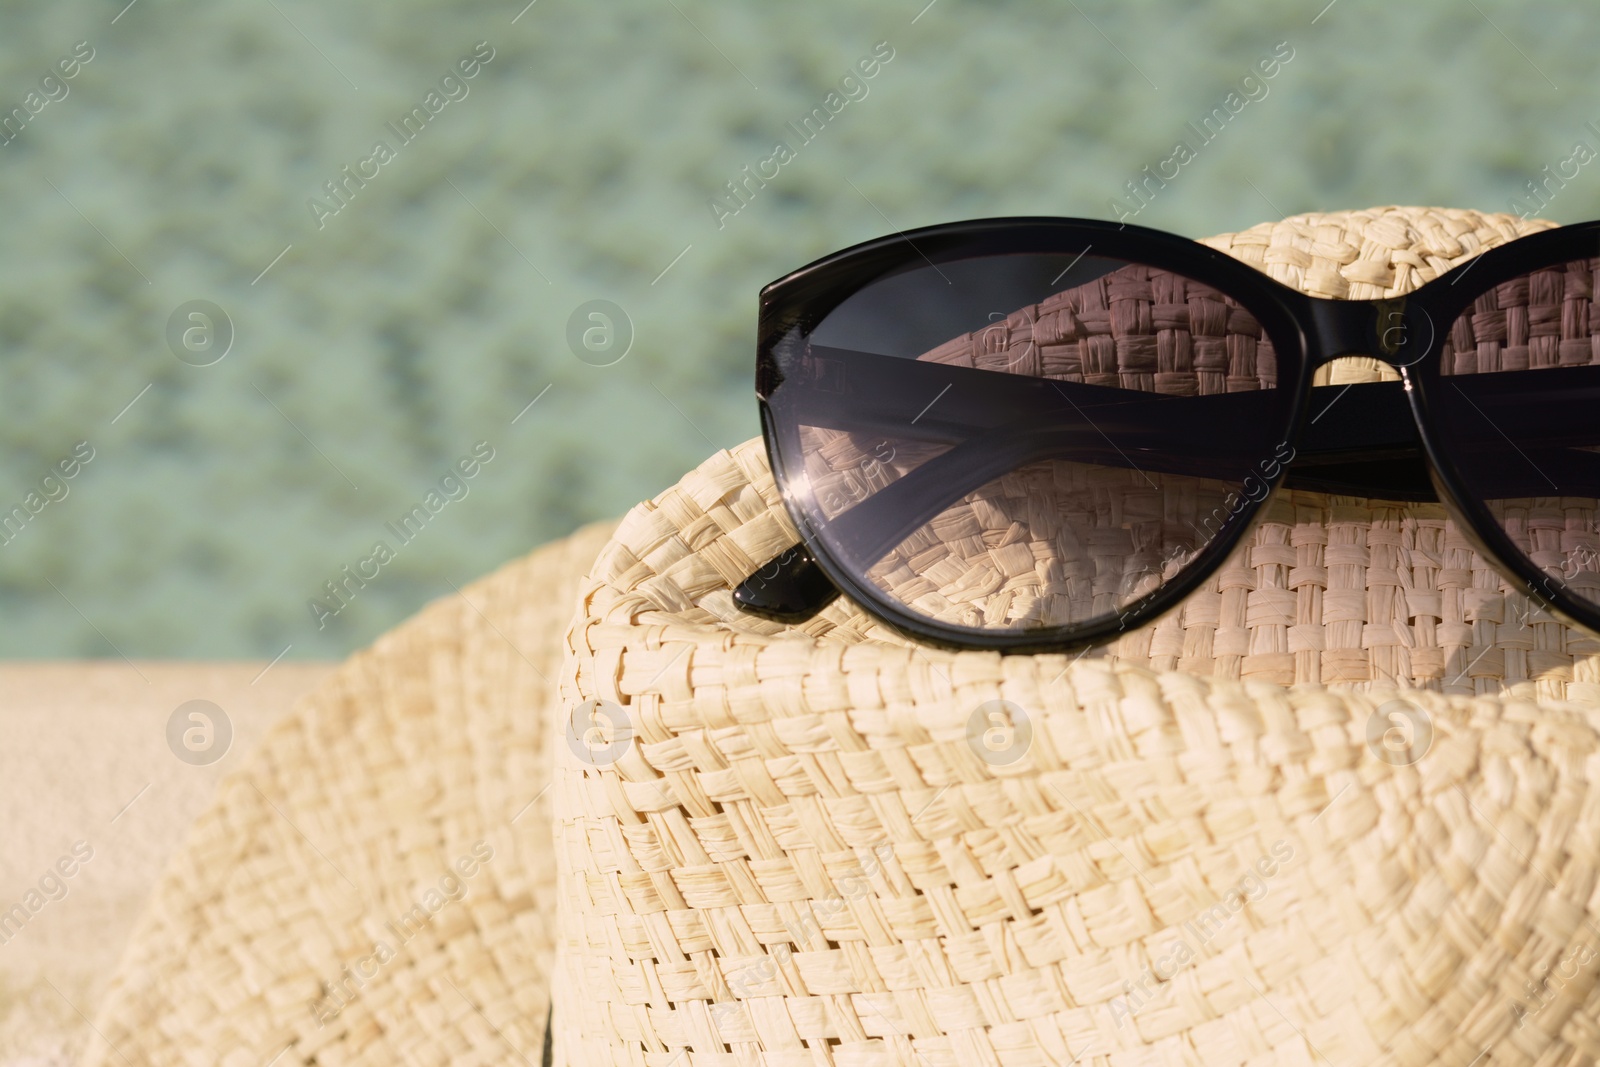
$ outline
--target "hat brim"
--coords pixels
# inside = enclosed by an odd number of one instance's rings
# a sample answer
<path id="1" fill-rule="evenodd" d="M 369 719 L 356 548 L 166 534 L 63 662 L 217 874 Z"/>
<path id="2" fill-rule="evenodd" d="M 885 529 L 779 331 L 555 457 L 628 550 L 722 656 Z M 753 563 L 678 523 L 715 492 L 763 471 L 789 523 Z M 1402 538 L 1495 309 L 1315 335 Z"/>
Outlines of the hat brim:
<path id="1" fill-rule="evenodd" d="M 484 1061 L 538 1063 L 547 1019 L 555 881 L 547 784 L 555 686 L 577 583 L 615 526 L 601 522 L 529 554 L 428 607 L 349 660 L 272 729 L 242 768 L 228 777 L 165 873 L 136 930 L 89 1039 L 85 1064 L 446 1062 L 471 1046 Z"/>

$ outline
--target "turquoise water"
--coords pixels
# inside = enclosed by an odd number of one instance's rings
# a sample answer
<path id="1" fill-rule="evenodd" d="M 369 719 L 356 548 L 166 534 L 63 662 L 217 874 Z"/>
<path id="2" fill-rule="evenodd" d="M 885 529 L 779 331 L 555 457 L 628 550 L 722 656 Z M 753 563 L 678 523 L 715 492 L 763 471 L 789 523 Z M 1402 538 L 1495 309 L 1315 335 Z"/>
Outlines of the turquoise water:
<path id="1" fill-rule="evenodd" d="M 584 521 L 618 514 L 709 454 L 758 433 L 750 383 L 757 289 L 823 253 L 888 232 L 960 218 L 1023 213 L 1115 217 L 1114 200 L 1145 166 L 1180 169 L 1136 220 L 1198 237 L 1301 211 L 1415 202 L 1504 211 L 1526 182 L 1600 144 L 1600 89 L 1591 58 L 1595 20 L 1581 8 L 1478 3 L 1113 4 L 1105 2 L 731 4 L 700 1 L 320 4 L 300 0 L 200 3 L 124 1 L 0 8 L 0 118 L 18 108 L 0 156 L 0 509 L 27 515 L 0 549 L 0 656 L 325 657 L 354 650 L 432 599 Z M 1599 166 L 1579 170 L 1540 212 L 1561 222 L 1600 216 Z M 1233 92 L 1243 101 L 1223 131 L 1190 158 L 1173 160 L 1175 140 Z M 372 576 L 343 606 L 325 593 L 348 569 Z"/>

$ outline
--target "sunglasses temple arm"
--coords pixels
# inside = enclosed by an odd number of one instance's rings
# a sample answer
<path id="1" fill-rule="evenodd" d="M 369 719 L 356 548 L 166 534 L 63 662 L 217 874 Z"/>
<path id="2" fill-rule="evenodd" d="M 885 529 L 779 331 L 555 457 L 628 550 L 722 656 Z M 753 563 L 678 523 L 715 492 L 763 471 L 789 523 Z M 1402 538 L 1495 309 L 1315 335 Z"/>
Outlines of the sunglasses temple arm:
<path id="1" fill-rule="evenodd" d="M 834 518 L 836 533 L 849 548 L 852 556 L 870 563 L 883 557 L 910 534 L 975 489 L 1035 458 L 1059 454 L 1064 450 L 1050 441 L 1064 434 L 1078 442 L 1077 454 L 1086 454 L 1099 435 L 1057 427 L 1031 434 L 1003 431 L 977 435 L 896 480 L 878 494 Z M 840 594 L 804 545 L 795 545 L 767 562 L 734 590 L 735 604 L 748 613 L 790 624 L 811 618 Z M 1117 454 L 1096 455 L 1102 462 L 1117 463 Z"/>
<path id="2" fill-rule="evenodd" d="M 1018 436 L 1015 431 L 991 436 L 985 443 L 982 432 L 900 479 L 885 496 L 874 496 L 836 519 L 849 530 L 858 555 L 876 560 L 911 532 L 940 513 L 952 502 L 1001 473 L 993 463 L 1009 469 L 1030 460 L 1061 454 L 1045 444 L 1048 432 L 1032 439 L 1017 453 Z M 1317 491 L 1383 495 L 1383 486 L 1318 485 L 1319 469 L 1364 453 L 1375 458 L 1398 446 L 1409 452 L 1418 446 L 1398 383 L 1370 383 L 1355 388 L 1368 396 L 1350 399 L 1319 427 L 1314 419 L 1301 443 L 1295 467 L 1305 473 L 1290 480 Z M 735 603 L 746 612 L 789 624 L 812 618 L 840 594 L 804 545 L 795 545 L 767 562 L 734 590 Z M 1600 495 L 1600 472 L 1597 457 L 1558 450 L 1547 454 L 1540 450 L 1540 468 L 1559 467 L 1564 484 L 1595 486 Z M 1526 416 L 1562 403 L 1544 391 L 1534 396 L 1499 396 L 1500 407 L 1496 414 Z M 1494 487 L 1491 496 L 1520 496 L 1538 493 L 1530 472 L 1516 472 Z M 1518 425 L 1519 434 L 1532 450 L 1557 426 L 1571 420 L 1534 420 L 1535 424 Z M 1226 407 L 1253 395 L 1197 398 L 1191 416 L 1220 401 Z M 1497 376 L 1498 382 L 1467 382 L 1477 390 L 1494 384 L 1496 393 L 1512 382 L 1527 384 L 1521 375 Z M 1135 466 L 1119 448 L 1116 455 L 1093 455 L 1093 461 L 1106 466 Z M 1197 473 L 1183 470 L 1183 463 L 1164 463 L 1161 473 Z M 995 448 L 994 437 L 1009 438 L 1012 449 Z M 1081 460 L 1089 458 L 1081 438 L 1075 451 Z M 1214 426 L 1220 411 L 1208 411 L 1205 421 Z M 892 513 L 900 521 L 887 524 L 883 522 Z"/>
<path id="3" fill-rule="evenodd" d="M 736 587 L 733 594 L 734 601 L 745 612 L 782 623 L 801 623 L 813 617 L 839 596 L 840 592 L 821 569 L 803 544 L 796 544 L 770 560 Z"/>
<path id="4" fill-rule="evenodd" d="M 1034 459 L 1062 454 L 1062 448 L 1051 439 L 1064 435 L 1076 440 L 1078 447 L 1070 451 L 1080 456 L 1094 455 L 1102 464 L 1113 465 L 1127 457 L 1111 448 L 1096 448 L 1098 433 L 1059 428 L 1034 434 L 1003 433 L 973 438 L 897 480 L 875 497 L 864 501 L 835 519 L 839 534 L 859 558 L 875 561 L 969 492 Z M 816 615 L 841 593 L 816 562 L 806 545 L 794 545 L 770 560 L 735 588 L 734 603 L 750 614 L 785 623 L 802 622 Z"/>

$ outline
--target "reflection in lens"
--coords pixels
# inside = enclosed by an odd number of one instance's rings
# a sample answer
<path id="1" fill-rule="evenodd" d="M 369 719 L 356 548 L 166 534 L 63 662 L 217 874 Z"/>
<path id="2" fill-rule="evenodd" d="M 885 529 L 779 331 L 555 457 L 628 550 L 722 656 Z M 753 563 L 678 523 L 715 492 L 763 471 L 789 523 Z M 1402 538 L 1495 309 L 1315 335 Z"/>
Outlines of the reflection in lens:
<path id="1" fill-rule="evenodd" d="M 1590 314 L 1600 276 L 1600 259 L 1579 259 L 1525 274 L 1489 289 L 1454 320 L 1443 352 L 1442 375 L 1432 406 L 1443 437 L 1469 491 L 1483 501 L 1513 543 L 1547 578 L 1546 588 L 1563 588 L 1584 602 L 1600 607 L 1600 321 Z"/>
<path id="2" fill-rule="evenodd" d="M 1252 314 L 1208 285 L 1142 265 L 1072 254 L 995 256 L 906 270 L 863 288 L 817 325 L 770 400 L 775 416 L 793 426 L 799 450 L 788 480 L 830 557 L 901 606 L 932 621 L 979 630 L 1024 631 L 1108 620 L 1180 573 L 1210 542 L 1241 523 L 1291 456 L 1283 440 L 1288 419 L 1271 344 Z"/>
<path id="3" fill-rule="evenodd" d="M 1137 473 L 1069 459 L 1032 463 L 971 493 L 930 521 L 869 569 L 868 576 L 876 586 L 930 618 L 972 628 L 1048 628 L 1089 622 L 1115 613 L 1154 590 L 1189 563 L 1220 527 L 1230 486 L 1220 481 L 1154 474 L 1148 482 Z"/>

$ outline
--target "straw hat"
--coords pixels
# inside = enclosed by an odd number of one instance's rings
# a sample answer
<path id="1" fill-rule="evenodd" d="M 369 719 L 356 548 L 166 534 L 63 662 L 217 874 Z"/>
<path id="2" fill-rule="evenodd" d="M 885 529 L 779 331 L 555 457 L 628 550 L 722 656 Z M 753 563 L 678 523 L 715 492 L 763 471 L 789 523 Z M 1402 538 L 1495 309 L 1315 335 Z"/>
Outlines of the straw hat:
<path id="1" fill-rule="evenodd" d="M 1440 508 L 1295 494 L 1268 514 L 1225 571 L 1179 610 L 1086 656 L 947 653 L 910 643 L 840 601 L 797 630 L 737 613 L 731 587 L 795 539 L 757 441 L 714 456 L 615 528 L 580 531 L 435 604 L 355 657 L 276 729 L 200 821 L 153 898 L 100 1015 L 90 1063 L 537 1063 L 547 1036 L 558 1065 L 712 1065 L 1577 1064 L 1600 1054 L 1600 642 L 1534 609 L 1473 553 Z M 1206 242 L 1318 296 L 1396 295 L 1543 223 L 1465 211 L 1386 208 L 1293 218 Z M 1378 370 L 1341 363 L 1342 381 Z"/>

